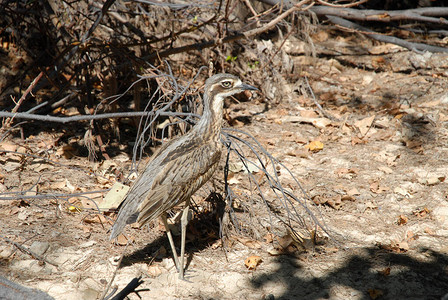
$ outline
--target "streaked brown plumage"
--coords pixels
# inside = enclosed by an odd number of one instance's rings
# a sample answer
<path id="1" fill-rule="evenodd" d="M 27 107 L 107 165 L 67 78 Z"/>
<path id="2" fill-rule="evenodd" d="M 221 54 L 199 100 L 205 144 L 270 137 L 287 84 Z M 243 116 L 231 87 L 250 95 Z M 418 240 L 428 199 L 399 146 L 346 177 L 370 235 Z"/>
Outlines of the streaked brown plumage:
<path id="1" fill-rule="evenodd" d="M 134 183 L 120 207 L 117 219 L 112 228 L 110 239 L 116 238 L 126 225 L 138 221 L 141 227 L 161 215 L 167 231 L 175 262 L 181 279 L 183 278 L 183 261 L 185 242 L 185 234 L 190 197 L 209 179 L 217 168 L 221 153 L 220 133 L 222 125 L 223 101 L 227 97 L 245 90 L 256 90 L 256 88 L 243 83 L 235 76 L 228 74 L 217 74 L 206 80 L 203 99 L 204 103 L 203 115 L 196 125 L 186 134 L 165 143 L 153 157 L 146 167 L 144 171 Z M 181 256 L 179 261 L 166 220 L 166 211 L 183 202 L 187 203 L 181 220 L 182 228 Z"/>

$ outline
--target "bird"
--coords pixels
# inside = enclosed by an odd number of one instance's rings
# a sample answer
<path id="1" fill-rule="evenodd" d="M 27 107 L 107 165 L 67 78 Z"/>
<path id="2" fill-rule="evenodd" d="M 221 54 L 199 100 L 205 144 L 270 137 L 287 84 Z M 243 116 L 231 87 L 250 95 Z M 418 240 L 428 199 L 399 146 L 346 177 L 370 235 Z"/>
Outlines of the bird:
<path id="1" fill-rule="evenodd" d="M 161 218 L 166 230 L 175 263 L 180 279 L 184 280 L 184 260 L 186 231 L 190 199 L 193 194 L 210 179 L 218 166 L 222 150 L 222 144 L 220 136 L 223 120 L 223 107 L 225 98 L 238 93 L 248 90 L 254 91 L 258 89 L 241 81 L 236 75 L 221 73 L 212 76 L 205 81 L 203 100 L 203 112 L 201 117 L 188 133 L 164 143 L 154 155 L 143 171 L 132 185 L 118 209 L 118 216 L 111 229 L 110 240 L 116 238 L 122 231 L 127 224 L 138 222 L 140 227 L 161 216 Z M 180 257 L 178 257 L 170 230 L 167 223 L 167 211 L 182 203 L 186 203 L 181 216 L 181 250 Z"/>

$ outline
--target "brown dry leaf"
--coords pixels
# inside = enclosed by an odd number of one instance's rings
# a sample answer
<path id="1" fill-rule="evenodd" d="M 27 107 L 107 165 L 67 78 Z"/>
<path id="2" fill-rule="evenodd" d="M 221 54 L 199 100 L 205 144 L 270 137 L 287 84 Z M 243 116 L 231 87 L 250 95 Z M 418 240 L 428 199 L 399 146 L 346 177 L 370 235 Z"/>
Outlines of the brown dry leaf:
<path id="1" fill-rule="evenodd" d="M 335 171 L 335 175 L 336 173 L 339 178 L 343 177 L 343 175 L 348 174 L 358 174 L 359 170 L 356 168 L 349 168 L 351 169 L 344 168 L 340 168 L 336 170 Z"/>
<path id="2" fill-rule="evenodd" d="M 133 237 L 127 238 L 122 234 L 120 234 L 116 239 L 115 243 L 121 246 L 126 246 L 129 240 L 129 243 L 133 243 L 134 242 L 134 238 Z"/>
<path id="3" fill-rule="evenodd" d="M 308 151 L 317 152 L 323 150 L 324 146 L 324 144 L 322 142 L 318 141 L 313 141 L 304 147 L 310 150 Z"/>
<path id="4" fill-rule="evenodd" d="M 391 268 L 389 267 L 386 268 L 378 272 L 380 274 L 384 276 L 389 276 L 391 271 Z"/>
<path id="5" fill-rule="evenodd" d="M 108 224 L 109 223 L 108 219 L 105 218 L 104 215 L 100 214 L 93 214 L 95 215 L 90 215 L 84 218 L 83 221 L 89 224 L 96 223 L 104 224 Z"/>
<path id="6" fill-rule="evenodd" d="M 309 140 L 304 137 L 295 137 L 294 142 L 295 142 L 299 144 L 306 144 L 308 141 Z"/>
<path id="7" fill-rule="evenodd" d="M 354 196 L 362 194 L 355 188 L 353 188 L 349 190 L 348 189 L 347 194 L 349 196 Z"/>
<path id="8" fill-rule="evenodd" d="M 430 210 L 426 207 L 422 208 L 424 209 L 418 209 L 420 210 L 413 211 L 413 213 L 415 216 L 423 218 L 428 216 L 430 214 Z"/>
<path id="9" fill-rule="evenodd" d="M 370 184 L 370 190 L 375 193 L 378 194 L 380 194 L 389 190 L 389 188 L 384 186 L 380 185 L 380 183 L 376 181 L 375 181 Z"/>
<path id="10" fill-rule="evenodd" d="M 383 296 L 383 291 L 378 289 L 368 289 L 368 293 L 371 299 L 375 300 L 376 299 L 382 296 Z"/>
<path id="11" fill-rule="evenodd" d="M 69 145 L 65 145 L 61 147 L 56 151 L 56 155 L 60 157 L 62 156 L 67 159 L 69 159 L 77 155 L 77 153 L 76 149 Z"/>
<path id="12" fill-rule="evenodd" d="M 403 241 L 398 243 L 397 244 L 398 247 L 401 251 L 406 252 L 409 250 L 409 244 L 407 242 Z"/>
<path id="13" fill-rule="evenodd" d="M 408 218 L 406 216 L 402 215 L 401 214 L 398 218 L 398 222 L 397 220 L 398 225 L 403 225 L 407 224 L 408 220 Z"/>
<path id="14" fill-rule="evenodd" d="M 335 93 L 331 92 L 326 92 L 319 95 L 319 98 L 323 101 L 327 102 L 328 101 L 334 100 L 335 98 Z"/>
<path id="15" fill-rule="evenodd" d="M 18 145 L 5 141 L 2 141 L 1 146 L 0 144 L 0 149 L 7 151 L 15 152 L 17 150 L 18 146 Z"/>
<path id="16" fill-rule="evenodd" d="M 317 195 L 312 198 L 312 199 L 315 204 L 320 205 L 327 205 L 333 208 L 334 209 L 338 209 L 341 207 L 342 203 L 342 197 L 339 195 L 330 197 L 326 197 L 319 195 Z"/>
<path id="17" fill-rule="evenodd" d="M 326 204 L 328 205 L 334 209 L 339 209 L 342 205 L 342 197 L 339 195 L 336 196 L 328 198 Z"/>
<path id="18" fill-rule="evenodd" d="M 408 241 L 414 241 L 418 239 L 419 237 L 420 236 L 411 231 L 408 231 L 406 235 Z"/>
<path id="19" fill-rule="evenodd" d="M 386 250 L 392 251 L 396 253 L 403 253 L 408 251 L 409 250 L 409 246 L 407 242 L 405 241 L 397 242 L 399 241 L 394 241 L 389 245 L 382 245 L 382 248 Z"/>
<path id="20" fill-rule="evenodd" d="M 233 118 L 233 119 L 229 117 L 228 122 L 232 127 L 236 127 L 237 128 L 243 127 L 245 125 L 244 122 L 237 120 L 239 119 Z"/>
<path id="21" fill-rule="evenodd" d="M 375 118 L 375 115 L 371 116 L 355 122 L 354 124 L 359 130 L 361 134 L 361 136 L 365 136 L 371 127 L 373 122 Z"/>
<path id="22" fill-rule="evenodd" d="M 357 137 L 352 137 L 351 142 L 352 146 L 353 146 L 357 144 L 367 144 L 368 141 L 366 140 L 361 139 Z"/>
<path id="23" fill-rule="evenodd" d="M 66 182 L 64 181 L 56 181 L 58 182 L 53 182 L 55 183 L 50 184 L 51 189 L 56 190 L 63 190 L 66 186 Z"/>
<path id="24" fill-rule="evenodd" d="M 312 110 L 302 110 L 304 111 L 300 111 L 300 116 L 310 118 L 316 118 L 319 116 Z"/>
<path id="25" fill-rule="evenodd" d="M 444 182 L 446 177 L 444 176 L 440 177 L 432 176 L 430 177 L 426 180 L 426 184 L 429 185 L 435 185 L 441 182 Z"/>
<path id="26" fill-rule="evenodd" d="M 348 195 L 343 195 L 341 198 L 342 201 L 355 201 L 356 199 L 355 197 Z"/>
<path id="27" fill-rule="evenodd" d="M 267 233 L 263 238 L 265 242 L 269 244 L 269 243 L 273 243 L 274 235 L 271 233 Z"/>
<path id="28" fill-rule="evenodd" d="M 426 227 L 424 230 L 424 232 L 430 235 L 434 235 L 435 234 L 434 230 L 430 229 L 432 228 Z"/>
<path id="29" fill-rule="evenodd" d="M 281 248 L 285 249 L 290 246 L 293 242 L 293 241 L 292 237 L 288 234 L 285 235 L 281 237 L 278 237 L 277 240 L 278 243 Z"/>
<path id="30" fill-rule="evenodd" d="M 393 172 L 394 171 L 390 168 L 386 166 L 381 166 L 377 168 L 387 174 L 392 174 Z"/>
<path id="31" fill-rule="evenodd" d="M 245 260 L 245 263 L 246 267 L 250 270 L 255 270 L 258 265 L 262 262 L 262 258 L 261 257 L 256 255 L 253 255 L 249 257 Z"/>
<path id="32" fill-rule="evenodd" d="M 99 208 L 107 210 L 117 208 L 123 200 L 127 193 L 130 188 L 129 186 L 121 184 L 122 183 L 116 182 L 114 184 L 104 198 L 104 200 L 99 203 L 98 202 Z"/>
<path id="33" fill-rule="evenodd" d="M 394 193 L 401 195 L 405 197 L 409 197 L 411 196 L 409 192 L 403 188 L 399 187 L 395 187 L 397 188 L 394 188 Z"/>
<path id="34" fill-rule="evenodd" d="M 237 237 L 237 239 L 239 242 L 252 249 L 260 249 L 261 247 L 261 243 L 259 242 L 258 241 L 243 237 Z"/>

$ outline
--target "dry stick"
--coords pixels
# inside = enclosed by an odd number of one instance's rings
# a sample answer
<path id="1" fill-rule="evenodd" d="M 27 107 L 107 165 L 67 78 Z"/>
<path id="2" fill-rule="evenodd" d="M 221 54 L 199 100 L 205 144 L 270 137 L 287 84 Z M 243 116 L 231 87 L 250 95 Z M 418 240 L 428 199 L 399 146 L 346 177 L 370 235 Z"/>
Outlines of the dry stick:
<path id="1" fill-rule="evenodd" d="M 261 70 L 270 65 L 270 64 L 274 58 L 280 51 L 286 42 L 288 38 L 294 31 L 292 28 L 286 35 L 283 39 L 282 43 L 281 44 L 278 48 L 276 52 L 272 55 L 268 62 L 261 68 L 259 69 Z"/>
<path id="2" fill-rule="evenodd" d="M 253 7 L 249 0 L 243 0 L 246 5 L 249 9 L 253 15 L 256 21 L 257 26 L 260 26 L 260 20 L 258 16 L 258 14 Z"/>
<path id="3" fill-rule="evenodd" d="M 448 8 L 441 7 L 435 8 L 425 8 L 402 10 L 365 10 L 346 8 L 343 9 L 325 6 L 314 6 L 311 10 L 318 15 L 323 16 L 331 15 L 340 17 L 345 19 L 349 19 L 359 21 L 368 21 L 385 22 L 409 20 L 425 22 L 448 25 L 448 20 L 439 17 L 444 16 L 448 16 Z"/>
<path id="4" fill-rule="evenodd" d="M 310 10 L 318 15 L 334 15 L 348 19 L 352 19 L 362 21 L 372 21 L 389 22 L 393 20 L 415 20 L 416 17 L 429 16 L 435 17 L 448 16 L 448 7 L 429 7 L 401 10 L 388 10 L 360 9 L 330 7 L 329 2 L 325 5 L 316 5 L 310 9 Z M 285 1 L 282 0 L 257 0 L 260 2 L 268 4 L 272 6 L 279 5 Z M 447 19 L 433 18 L 425 21 L 438 23 L 446 25 Z M 283 4 L 285 4 L 286 8 L 290 8 L 292 4 L 288 2 Z"/>
<path id="5" fill-rule="evenodd" d="M 307 85 L 308 89 L 310 92 L 312 97 L 311 97 L 313 101 L 318 109 L 319 113 L 323 116 L 333 121 L 340 121 L 339 119 L 333 116 L 324 110 L 320 104 L 318 103 L 313 91 L 306 76 L 304 78 Z"/>
<path id="6" fill-rule="evenodd" d="M 247 38 L 261 33 L 267 31 L 271 29 L 281 21 L 291 14 L 292 13 L 299 10 L 304 11 L 308 10 L 310 8 L 315 4 L 313 3 L 309 4 L 308 6 L 302 9 L 301 6 L 311 1 L 309 0 L 304 0 L 300 2 L 299 2 L 277 17 L 262 27 L 247 31 L 242 34 Z"/>
<path id="7" fill-rule="evenodd" d="M 56 267 L 59 267 L 59 265 L 53 262 L 48 261 L 48 260 L 41 256 L 37 254 L 25 247 L 5 237 L 0 235 L 1 238 L 7 242 L 13 245 L 23 252 L 29 255 L 38 260 L 52 265 Z"/>
<path id="8" fill-rule="evenodd" d="M 17 113 L 18 110 L 21 105 L 26 98 L 26 96 L 30 93 L 37 83 L 42 77 L 43 76 L 43 72 L 41 71 L 37 77 L 33 80 L 25 92 L 24 92 L 19 100 L 15 106 L 12 111 L 13 114 Z M 3 126 L 3 128 L 9 127 L 14 118 L 14 115 L 6 120 Z"/>
<path id="9" fill-rule="evenodd" d="M 399 38 L 388 36 L 382 35 L 362 26 L 339 17 L 327 15 L 328 20 L 333 23 L 349 29 L 360 31 L 369 37 L 382 42 L 390 43 L 398 45 L 413 51 L 420 51 L 439 52 L 448 53 L 448 48 L 433 46 L 421 43 L 417 43 L 409 42 Z"/>
<path id="10" fill-rule="evenodd" d="M 323 5 L 331 7 L 344 8 L 346 8 L 358 6 L 369 1 L 370 0 L 361 0 L 357 2 L 345 4 L 335 4 L 331 3 L 321 0 L 317 0 L 317 2 Z"/>
<path id="11" fill-rule="evenodd" d="M 0 110 L 0 117 L 14 117 L 18 119 L 25 119 L 49 122 L 63 123 L 63 124 L 71 122 L 86 121 L 103 119 L 110 118 L 123 118 L 138 117 L 154 115 L 156 114 L 156 112 L 135 112 L 113 113 L 109 113 L 94 115 L 86 115 L 66 117 L 59 117 L 47 115 L 44 116 L 35 114 L 25 113 L 19 113 L 1 112 Z M 189 118 L 199 118 L 199 116 L 195 114 L 190 113 L 174 112 L 169 112 L 167 111 L 158 113 L 158 115 L 162 116 L 181 117 L 181 116 Z"/>

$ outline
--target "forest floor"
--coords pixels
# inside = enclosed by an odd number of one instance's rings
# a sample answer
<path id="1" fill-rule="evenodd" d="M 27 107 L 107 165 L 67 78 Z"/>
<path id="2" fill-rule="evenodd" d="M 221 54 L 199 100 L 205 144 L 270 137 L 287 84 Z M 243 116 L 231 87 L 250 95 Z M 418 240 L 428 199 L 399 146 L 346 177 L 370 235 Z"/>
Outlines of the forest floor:
<path id="1" fill-rule="evenodd" d="M 223 251 L 219 239 L 195 242 L 193 223 L 187 243 L 188 263 L 185 280 L 178 279 L 161 221 L 155 221 L 150 229 L 128 228 L 126 232 L 132 237 L 132 243 L 126 247 L 108 240 L 109 219 L 74 209 L 73 204 L 88 205 L 86 198 L 18 200 L 1 200 L 0 231 L 2 236 L 25 247 L 47 261 L 40 261 L 3 240 L 0 244 L 0 272 L 10 279 L 26 286 L 42 290 L 57 299 L 98 299 L 115 271 L 116 275 L 113 285 L 120 290 L 134 278 L 142 276 L 139 295 L 144 299 L 438 299 L 448 294 L 448 185 L 446 179 L 448 172 L 448 55 L 412 52 L 393 45 L 375 44 L 358 35 L 339 37 L 320 32 L 314 36 L 318 57 L 312 58 L 294 53 L 297 41 L 292 40 L 285 44 L 284 53 L 293 67 L 292 73 L 282 72 L 275 80 L 283 82 L 275 100 L 256 98 L 249 102 L 228 101 L 226 109 L 230 119 L 249 120 L 246 124 L 237 121 L 233 125 L 253 135 L 270 153 L 291 170 L 313 200 L 334 240 L 323 239 L 318 248 L 300 252 L 272 253 L 273 241 L 267 238 L 256 241 L 235 237 Z M 14 135 L 2 142 L 1 149 L 32 154 L 37 157 L 23 156 L 9 152 L 0 154 L 0 175 L 2 192 L 27 191 L 27 195 L 96 191 L 111 187 L 117 173 L 126 173 L 131 161 L 129 152 L 118 148 L 118 154 L 104 162 L 91 162 L 85 157 L 68 155 L 70 147 L 56 142 L 64 134 L 58 125 L 54 130 L 41 130 L 24 138 Z M 311 98 L 297 94 L 299 78 L 306 74 L 318 101 L 334 120 L 322 117 Z M 259 256 L 261 260 L 255 268 L 248 269 L 244 261 L 251 256 Z M 59 165 L 36 158 L 47 153 Z M 215 175 L 215 186 L 222 183 L 222 167 Z M 285 172 L 279 172 L 279 178 L 286 186 L 290 179 Z M 120 268 L 116 271 L 117 260 L 125 250 L 126 254 Z M 242 172 L 232 184 L 235 188 L 244 180 Z M 259 83 L 275 79 L 259 77 L 253 80 Z M 311 151 L 306 147 L 313 143 L 321 146 Z M 100 200 L 102 193 L 86 195 Z M 130 294 L 130 299 L 138 299 L 138 295 Z M 208 195 L 203 190 L 198 197 Z"/>

